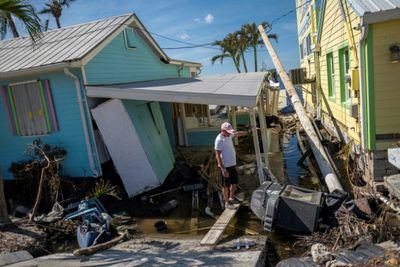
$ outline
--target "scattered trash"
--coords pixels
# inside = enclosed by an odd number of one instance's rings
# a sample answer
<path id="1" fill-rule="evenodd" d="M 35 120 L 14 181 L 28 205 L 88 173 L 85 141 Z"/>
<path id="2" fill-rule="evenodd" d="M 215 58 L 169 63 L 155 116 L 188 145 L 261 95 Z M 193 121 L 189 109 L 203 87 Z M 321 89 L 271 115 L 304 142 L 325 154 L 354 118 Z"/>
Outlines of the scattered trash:
<path id="1" fill-rule="evenodd" d="M 67 209 L 72 209 L 77 207 L 79 209 L 76 211 L 71 213 L 64 218 L 64 220 L 71 220 L 76 218 L 81 217 L 83 221 L 78 227 L 76 232 L 77 234 L 77 239 L 78 243 L 81 248 L 87 248 L 93 245 L 105 242 L 111 239 L 110 226 L 111 218 L 105 211 L 105 209 L 101 203 L 97 198 L 90 199 L 84 200 L 78 203 L 71 204 Z"/>
<path id="2" fill-rule="evenodd" d="M 31 211 L 32 210 L 22 205 L 17 205 L 12 214 L 12 216 L 19 217 L 24 217 L 30 213 Z"/>
<path id="3" fill-rule="evenodd" d="M 198 183 L 198 184 L 185 185 L 182 187 L 183 191 L 187 192 L 189 191 L 200 190 L 204 188 L 204 185 L 202 183 Z"/>
<path id="4" fill-rule="evenodd" d="M 239 239 L 234 242 L 234 248 L 236 248 L 238 250 L 242 248 L 242 247 L 246 249 L 248 249 L 256 244 L 255 241 L 251 240 L 247 239 L 249 238 L 244 238 L 243 240 Z"/>
<path id="5" fill-rule="evenodd" d="M 37 216 L 36 219 L 36 221 L 41 222 L 45 222 L 50 223 L 58 221 L 62 219 L 63 218 L 64 210 L 64 209 L 57 201 L 53 206 L 51 211 L 46 215 Z"/>
<path id="6" fill-rule="evenodd" d="M 173 199 L 164 204 L 159 208 L 162 213 L 165 214 L 171 211 L 175 208 L 177 207 L 178 203 L 179 202 L 175 199 Z"/>
<path id="7" fill-rule="evenodd" d="M 165 221 L 161 220 L 159 221 L 157 221 L 154 225 L 154 226 L 158 232 L 161 232 L 166 230 L 167 228 L 167 223 Z"/>

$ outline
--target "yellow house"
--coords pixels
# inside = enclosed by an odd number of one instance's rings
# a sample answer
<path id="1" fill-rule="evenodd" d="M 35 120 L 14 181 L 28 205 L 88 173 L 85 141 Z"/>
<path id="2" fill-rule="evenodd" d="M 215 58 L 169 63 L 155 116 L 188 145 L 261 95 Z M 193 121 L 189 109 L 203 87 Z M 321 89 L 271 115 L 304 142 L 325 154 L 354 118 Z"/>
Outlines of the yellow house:
<path id="1" fill-rule="evenodd" d="M 399 173 L 399 170 L 389 164 L 387 157 L 387 148 L 394 147 L 400 140 L 400 2 L 396 0 L 296 0 L 297 14 L 298 36 L 302 73 L 308 79 L 298 79 L 304 89 L 305 107 L 320 120 L 328 130 L 342 141 L 346 143 L 354 141 L 354 152 L 359 156 L 364 176 L 370 182 L 380 182 L 385 175 Z"/>

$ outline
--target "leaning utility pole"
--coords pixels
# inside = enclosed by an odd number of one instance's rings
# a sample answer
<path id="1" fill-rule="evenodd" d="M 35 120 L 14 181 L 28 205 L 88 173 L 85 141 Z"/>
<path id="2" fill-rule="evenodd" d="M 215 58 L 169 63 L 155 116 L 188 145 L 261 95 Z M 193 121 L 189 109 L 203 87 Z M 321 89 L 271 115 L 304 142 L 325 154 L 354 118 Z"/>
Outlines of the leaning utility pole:
<path id="1" fill-rule="evenodd" d="M 262 25 L 259 25 L 258 29 L 260 33 L 273 62 L 290 98 L 294 108 L 305 131 L 309 139 L 309 142 L 314 155 L 321 171 L 324 177 L 324 179 L 329 191 L 330 192 L 337 190 L 344 191 L 328 159 L 328 157 L 309 118 L 293 85 L 288 75 L 282 65 L 272 46 L 266 33 Z"/>

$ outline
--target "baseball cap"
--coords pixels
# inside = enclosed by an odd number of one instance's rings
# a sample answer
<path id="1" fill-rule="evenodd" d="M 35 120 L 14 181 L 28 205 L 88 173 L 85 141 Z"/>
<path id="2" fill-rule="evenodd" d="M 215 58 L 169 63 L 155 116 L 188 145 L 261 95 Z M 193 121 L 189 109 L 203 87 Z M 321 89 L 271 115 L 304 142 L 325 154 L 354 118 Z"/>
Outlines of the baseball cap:
<path id="1" fill-rule="evenodd" d="M 221 124 L 221 130 L 224 130 L 231 134 L 233 134 L 235 131 L 232 126 L 229 122 L 225 122 Z"/>

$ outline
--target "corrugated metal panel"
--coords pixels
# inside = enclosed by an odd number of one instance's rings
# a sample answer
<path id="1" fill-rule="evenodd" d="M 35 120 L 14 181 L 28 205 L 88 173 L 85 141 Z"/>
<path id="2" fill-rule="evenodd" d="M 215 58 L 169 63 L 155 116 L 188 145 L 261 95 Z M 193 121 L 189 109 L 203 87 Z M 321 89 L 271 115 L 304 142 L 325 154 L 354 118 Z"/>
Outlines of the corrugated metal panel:
<path id="1" fill-rule="evenodd" d="M 379 13 L 383 13 L 395 10 L 400 13 L 400 0 L 347 0 L 351 5 L 359 16 L 363 16 L 365 15 Z"/>
<path id="2" fill-rule="evenodd" d="M 134 15 L 129 14 L 115 17 L 79 25 L 72 26 L 45 32 L 42 39 L 38 45 L 32 46 L 30 37 L 22 37 L 0 42 L 0 73 L 9 72 L 43 66 L 75 60 L 82 58 L 103 41 L 113 32 Z"/>
<path id="3" fill-rule="evenodd" d="M 257 97 L 261 89 L 266 73 L 259 72 L 254 73 L 226 74 L 193 78 L 182 78 L 168 79 L 109 86 L 86 86 L 87 95 L 91 97 L 104 97 L 126 99 L 149 100 L 154 101 L 167 102 L 207 104 L 218 104 L 253 107 L 257 105 Z"/>

